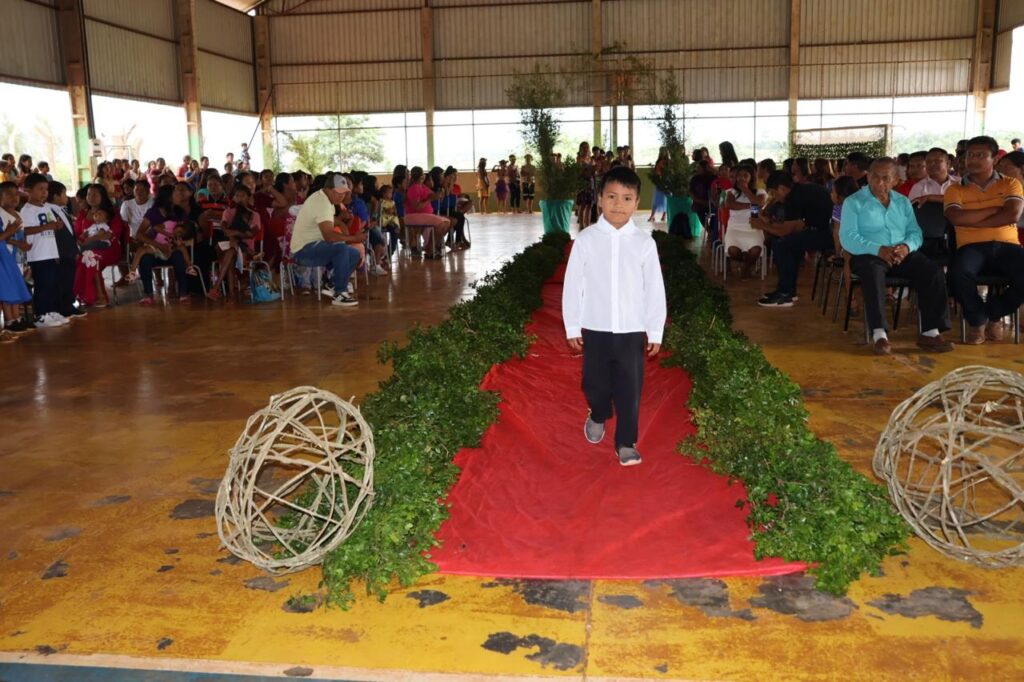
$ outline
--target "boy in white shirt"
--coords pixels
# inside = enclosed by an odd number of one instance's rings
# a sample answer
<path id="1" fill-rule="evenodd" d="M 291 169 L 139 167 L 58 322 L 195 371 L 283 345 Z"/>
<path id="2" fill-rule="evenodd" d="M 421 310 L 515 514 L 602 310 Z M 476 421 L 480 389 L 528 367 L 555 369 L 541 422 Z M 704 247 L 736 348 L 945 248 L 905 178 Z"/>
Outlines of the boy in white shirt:
<path id="1" fill-rule="evenodd" d="M 595 444 L 603 440 L 606 420 L 616 414 L 615 452 L 622 467 L 642 463 L 637 447 L 639 408 L 644 376 L 644 356 L 655 357 L 660 350 L 666 315 L 665 290 L 656 246 L 650 234 L 637 228 L 632 219 L 639 202 L 640 178 L 632 169 L 621 166 L 610 170 L 603 175 L 598 199 L 602 214 L 597 223 L 579 234 L 571 252 L 564 280 L 562 311 L 568 344 L 572 350 L 583 353 L 582 385 L 590 410 L 583 429 L 587 440 Z"/>
<path id="2" fill-rule="evenodd" d="M 57 207 L 47 203 L 49 184 L 45 176 L 34 172 L 27 177 L 23 186 L 28 198 L 21 211 L 25 234 L 30 247 L 27 256 L 34 284 L 33 299 L 33 311 L 37 318 L 35 324 L 41 327 L 61 326 L 68 323 L 67 317 L 61 314 L 62 284 L 61 264 L 56 235 L 57 230 L 67 229 L 57 212 Z"/>

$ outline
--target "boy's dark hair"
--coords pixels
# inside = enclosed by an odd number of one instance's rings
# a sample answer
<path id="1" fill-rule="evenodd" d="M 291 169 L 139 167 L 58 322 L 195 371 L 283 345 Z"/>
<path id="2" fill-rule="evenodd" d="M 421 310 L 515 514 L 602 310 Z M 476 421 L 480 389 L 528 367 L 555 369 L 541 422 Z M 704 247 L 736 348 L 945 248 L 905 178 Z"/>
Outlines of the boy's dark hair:
<path id="1" fill-rule="evenodd" d="M 923 150 L 919 150 L 912 153 L 908 155 L 908 161 L 917 158 L 923 159 L 927 157 L 928 152 Z"/>
<path id="2" fill-rule="evenodd" d="M 59 195 L 66 193 L 67 189 L 65 185 L 58 181 L 52 181 L 48 183 L 48 201 L 51 202 Z M 104 190 L 104 197 L 107 196 Z M 89 187 L 86 184 L 86 189 Z M 107 199 L 108 203 L 109 199 Z"/>
<path id="3" fill-rule="evenodd" d="M 849 176 L 841 176 L 836 178 L 833 184 L 833 189 L 837 195 L 842 199 L 844 199 L 859 191 L 860 187 L 856 180 Z"/>
<path id="4" fill-rule="evenodd" d="M 766 181 L 766 188 L 769 190 L 773 190 L 780 186 L 784 186 L 791 189 L 793 185 L 793 179 L 791 173 L 784 171 L 773 171 L 768 177 Z"/>
<path id="5" fill-rule="evenodd" d="M 974 146 L 987 146 L 993 158 L 999 151 L 999 146 L 995 139 L 989 136 L 977 136 L 967 141 L 965 149 Z"/>
<path id="6" fill-rule="evenodd" d="M 1011 139 L 1011 145 L 1015 143 L 1019 144 L 1021 143 L 1021 139 L 1019 138 L 1015 138 Z"/>
<path id="7" fill-rule="evenodd" d="M 382 199 L 386 190 L 392 189 L 392 186 L 388 184 L 385 184 L 378 188 L 377 197 Z"/>
<path id="8" fill-rule="evenodd" d="M 855 151 L 847 155 L 846 160 L 849 163 L 855 166 L 860 170 L 865 172 L 869 169 L 871 162 L 871 158 L 863 152 Z"/>
<path id="9" fill-rule="evenodd" d="M 941 153 L 948 156 L 948 152 L 943 148 L 939 147 L 933 147 L 927 151 L 929 154 L 937 152 Z"/>
<path id="10" fill-rule="evenodd" d="M 0 182 L 0 193 L 7 191 L 12 189 L 16 191 L 17 187 L 16 183 L 11 181 Z"/>
<path id="11" fill-rule="evenodd" d="M 32 189 L 40 184 L 49 183 L 49 181 L 43 174 L 37 173 L 30 173 L 24 181 L 24 188 L 28 190 Z"/>
<path id="12" fill-rule="evenodd" d="M 638 174 L 633 170 L 624 166 L 620 166 L 609 169 L 602 177 L 599 192 L 603 193 L 605 186 L 610 182 L 615 182 L 633 190 L 639 194 L 641 187 L 641 180 Z"/>
<path id="13" fill-rule="evenodd" d="M 49 163 L 46 161 L 39 161 L 36 167 L 40 169 L 40 170 L 44 167 L 48 169 L 49 169 Z"/>

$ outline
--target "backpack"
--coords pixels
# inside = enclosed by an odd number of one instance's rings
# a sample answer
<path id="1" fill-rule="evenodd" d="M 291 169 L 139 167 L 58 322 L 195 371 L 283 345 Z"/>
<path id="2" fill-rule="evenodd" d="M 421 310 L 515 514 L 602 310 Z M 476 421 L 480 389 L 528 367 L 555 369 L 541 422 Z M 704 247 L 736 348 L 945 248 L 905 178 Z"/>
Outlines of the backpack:
<path id="1" fill-rule="evenodd" d="M 250 281 L 251 303 L 257 303 L 277 301 L 281 299 L 281 295 L 272 278 L 268 264 L 263 261 L 253 261 L 250 265 Z"/>

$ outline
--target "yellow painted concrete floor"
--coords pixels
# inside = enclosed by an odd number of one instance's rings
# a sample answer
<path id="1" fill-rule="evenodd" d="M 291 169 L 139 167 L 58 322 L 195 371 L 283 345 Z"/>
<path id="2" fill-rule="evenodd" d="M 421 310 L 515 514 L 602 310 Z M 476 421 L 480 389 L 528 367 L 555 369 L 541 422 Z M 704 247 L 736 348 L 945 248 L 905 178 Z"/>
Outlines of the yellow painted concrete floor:
<path id="1" fill-rule="evenodd" d="M 211 505 L 228 451 L 248 417 L 275 391 L 312 383 L 346 396 L 366 394 L 390 371 L 375 362 L 376 347 L 386 339 L 402 339 L 410 324 L 438 322 L 473 280 L 539 237 L 537 217 L 474 217 L 472 250 L 430 263 L 403 261 L 390 281 L 374 281 L 358 310 L 338 310 L 303 298 L 259 307 L 237 304 L 143 309 L 131 304 L 95 313 L 67 328 L 44 330 L 0 351 L 3 427 L 0 469 L 0 660 L 279 674 L 303 665 L 316 676 L 355 679 L 480 679 L 549 676 L 595 679 L 648 678 L 710 680 L 931 679 L 1024 680 L 1024 570 L 987 571 L 946 559 L 915 540 L 908 555 L 887 559 L 881 577 L 864 577 L 840 600 L 813 591 L 804 577 L 670 581 L 653 583 L 504 581 L 431 575 L 412 588 L 396 590 L 384 604 L 362 597 L 350 611 L 312 607 L 302 596 L 320 594 L 318 569 L 274 579 L 219 550 Z M 1003 344 L 932 356 L 915 353 L 909 331 L 894 335 L 895 356 L 875 359 L 861 342 L 858 323 L 848 335 L 805 302 L 790 310 L 761 310 L 754 305 L 761 281 L 729 281 L 736 323 L 803 387 L 815 432 L 835 443 L 842 455 L 870 476 L 870 455 L 892 408 L 918 388 L 957 366 L 979 362 L 1022 371 L 1024 348 Z"/>

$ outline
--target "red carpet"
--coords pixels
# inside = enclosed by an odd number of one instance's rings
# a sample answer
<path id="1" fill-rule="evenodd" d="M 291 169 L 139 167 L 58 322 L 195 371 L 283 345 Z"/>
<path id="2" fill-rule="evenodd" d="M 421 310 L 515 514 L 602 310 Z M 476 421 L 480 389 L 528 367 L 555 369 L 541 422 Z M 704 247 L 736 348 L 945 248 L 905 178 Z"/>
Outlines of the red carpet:
<path id="1" fill-rule="evenodd" d="M 638 448 L 645 459 L 639 467 L 621 468 L 613 452 L 614 420 L 608 422 L 605 442 L 594 446 L 584 440 L 583 423 L 588 409 L 580 386 L 581 360 L 566 347 L 560 311 L 561 272 L 544 286 L 544 306 L 536 312 L 528 330 L 539 337 L 525 360 L 512 360 L 491 368 L 481 387 L 501 393 L 500 420 L 487 431 L 479 449 L 463 449 L 454 460 L 463 472 L 450 494 L 451 516 L 438 533 L 444 545 L 431 554 L 443 573 L 488 576 L 555 579 L 578 578 L 638 579 L 781 574 L 801 570 L 804 566 L 772 559 L 757 562 L 738 500 L 745 497 L 745 490 L 674 452 L 676 443 L 694 431 L 686 405 L 692 381 L 682 370 L 661 368 L 655 361 L 648 362 L 642 406 Z"/>

